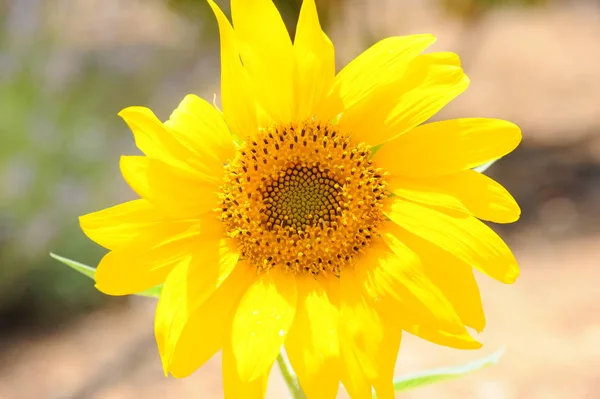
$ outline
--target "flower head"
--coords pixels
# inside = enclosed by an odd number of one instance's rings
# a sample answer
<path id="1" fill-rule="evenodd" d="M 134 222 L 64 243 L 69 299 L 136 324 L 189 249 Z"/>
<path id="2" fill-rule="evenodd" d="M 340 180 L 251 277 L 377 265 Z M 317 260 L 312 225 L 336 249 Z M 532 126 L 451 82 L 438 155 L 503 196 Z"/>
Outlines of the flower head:
<path id="1" fill-rule="evenodd" d="M 120 163 L 123 177 L 141 198 L 81 217 L 81 227 L 91 239 L 110 250 L 97 267 L 96 286 L 106 294 L 125 295 L 163 284 L 156 314 L 155 333 L 165 371 L 177 377 L 186 377 L 221 349 L 223 354 L 223 374 L 226 398 L 263 398 L 268 372 L 283 345 L 308 398 L 334 398 L 341 380 L 352 398 L 368 398 L 374 386 L 380 398 L 393 398 L 392 375 L 403 330 L 438 344 L 465 349 L 480 347 L 465 328 L 483 329 L 485 321 L 472 267 L 504 283 L 512 283 L 520 272 L 508 246 L 480 219 L 503 224 L 519 218 L 519 207 L 503 186 L 471 169 L 513 151 L 522 137 L 518 126 L 501 120 L 476 118 L 424 123 L 467 87 L 468 80 L 455 53 L 421 53 L 436 40 L 430 35 L 391 37 L 378 42 L 335 75 L 334 48 L 319 24 L 314 0 L 304 0 L 293 44 L 272 0 L 231 0 L 233 26 L 212 0 L 208 0 L 219 22 L 221 45 L 221 111 L 194 95 L 188 95 L 164 124 L 146 107 L 130 107 L 119 113 L 130 127 L 144 156 L 123 156 Z"/>

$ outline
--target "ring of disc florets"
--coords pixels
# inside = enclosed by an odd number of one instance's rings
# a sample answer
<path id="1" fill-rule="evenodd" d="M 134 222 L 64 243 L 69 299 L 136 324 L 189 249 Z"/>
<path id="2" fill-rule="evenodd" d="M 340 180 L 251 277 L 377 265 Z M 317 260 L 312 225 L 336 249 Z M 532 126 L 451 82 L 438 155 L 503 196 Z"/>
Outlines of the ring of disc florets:
<path id="1" fill-rule="evenodd" d="M 339 275 L 342 268 L 353 265 L 356 258 L 369 244 L 383 221 L 383 206 L 386 184 L 381 170 L 375 167 L 370 159 L 370 147 L 364 144 L 353 144 L 349 136 L 340 134 L 336 126 L 314 122 L 272 127 L 259 132 L 255 137 L 240 146 L 237 156 L 226 168 L 225 182 L 222 187 L 220 213 L 228 235 L 237 239 L 242 257 L 249 260 L 260 271 L 279 266 L 294 273 L 327 274 Z"/>

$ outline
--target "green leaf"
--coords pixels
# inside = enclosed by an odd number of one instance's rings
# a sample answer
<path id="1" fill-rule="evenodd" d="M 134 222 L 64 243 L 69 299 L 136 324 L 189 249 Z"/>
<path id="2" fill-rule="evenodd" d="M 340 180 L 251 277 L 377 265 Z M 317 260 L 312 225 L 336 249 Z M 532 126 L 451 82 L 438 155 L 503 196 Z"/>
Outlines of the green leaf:
<path id="1" fill-rule="evenodd" d="M 57 255 L 53 253 L 49 253 L 51 257 L 63 263 L 77 271 L 92 279 L 94 279 L 95 269 L 91 267 L 76 261 Z"/>
<path id="2" fill-rule="evenodd" d="M 472 169 L 480 173 L 484 173 L 487 169 L 500 159 L 500 158 L 493 160 Z"/>
<path id="3" fill-rule="evenodd" d="M 53 253 L 49 253 L 51 257 L 70 267 L 75 270 L 94 280 L 95 268 L 89 266 L 81 263 L 58 255 Z M 148 297 L 153 297 L 157 298 L 160 294 L 162 289 L 161 285 L 151 288 L 142 292 L 134 294 L 136 295 Z"/>
<path id="4" fill-rule="evenodd" d="M 288 357 L 286 353 L 282 348 L 278 357 L 277 358 L 277 362 L 281 372 L 284 380 L 290 392 L 291 396 L 295 399 L 307 399 L 304 393 L 296 375 L 292 367 Z"/>
<path id="5" fill-rule="evenodd" d="M 445 368 L 430 370 L 422 372 L 400 376 L 394 378 L 394 388 L 396 392 L 404 391 L 439 382 L 456 378 L 498 363 L 505 350 L 501 349 L 496 352 L 486 357 L 462 365 Z"/>
<path id="6" fill-rule="evenodd" d="M 157 285 L 159 286 L 156 286 L 136 294 L 134 295 L 149 297 L 157 298 L 159 297 L 162 290 L 162 285 Z"/>

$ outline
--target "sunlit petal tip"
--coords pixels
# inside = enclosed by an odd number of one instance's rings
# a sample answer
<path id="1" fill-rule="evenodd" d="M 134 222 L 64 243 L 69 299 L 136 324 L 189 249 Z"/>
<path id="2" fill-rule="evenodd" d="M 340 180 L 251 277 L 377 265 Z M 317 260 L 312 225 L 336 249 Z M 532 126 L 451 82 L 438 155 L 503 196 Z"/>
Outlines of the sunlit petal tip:
<path id="1" fill-rule="evenodd" d="M 95 288 L 99 291 L 107 295 L 114 296 L 123 296 L 132 294 L 133 293 L 123 289 L 119 284 L 115 284 L 115 280 L 119 278 L 119 276 L 114 275 L 111 271 L 102 266 L 102 261 L 98 267 L 94 276 L 95 284 Z"/>
<path id="2" fill-rule="evenodd" d="M 516 205 L 516 209 L 514 209 L 514 217 L 507 223 L 512 223 L 518 221 L 520 218 L 522 214 L 522 210 L 518 204 Z"/>
<path id="3" fill-rule="evenodd" d="M 169 369 L 169 365 L 167 361 L 167 357 L 161 355 L 160 357 L 164 376 L 168 378 L 170 375 Z"/>
<path id="4" fill-rule="evenodd" d="M 88 219 L 90 218 L 93 213 L 94 212 L 82 215 L 79 216 L 78 219 L 80 226 L 80 227 L 84 228 L 82 227 L 87 224 Z"/>
<path id="5" fill-rule="evenodd" d="M 94 222 L 91 221 L 95 218 L 94 217 L 93 213 L 87 213 L 89 214 L 82 215 L 78 217 L 79 226 L 86 236 L 89 234 L 86 232 L 90 230 L 88 230 Z"/>
<path id="6" fill-rule="evenodd" d="M 114 296 L 124 296 L 130 294 L 119 289 L 115 289 L 115 287 L 111 284 L 112 276 L 109 274 L 103 273 L 104 269 L 102 268 L 98 268 L 94 276 L 95 283 L 94 286 L 97 290 L 107 295 Z"/>
<path id="7" fill-rule="evenodd" d="M 138 115 L 145 115 L 151 114 L 154 115 L 152 111 L 146 107 L 142 106 L 130 106 L 123 109 L 117 113 L 117 115 L 124 119 L 128 119 L 128 118 L 137 116 Z"/>
<path id="8" fill-rule="evenodd" d="M 480 349 L 483 345 L 481 342 L 471 336 L 467 330 L 450 332 L 440 329 L 435 326 L 425 325 L 412 325 L 407 327 L 406 326 L 406 331 L 423 339 L 436 344 L 456 349 L 465 350 L 473 350 Z"/>
<path id="9" fill-rule="evenodd" d="M 497 223 L 507 224 L 517 222 L 520 218 L 522 214 L 522 210 L 515 200 L 513 203 L 507 204 L 503 204 L 505 208 L 501 209 L 504 218 L 500 220 L 494 221 Z"/>
<path id="10" fill-rule="evenodd" d="M 431 60 L 436 60 L 437 63 L 455 67 L 462 68 L 462 62 L 460 57 L 457 53 L 453 52 L 447 52 L 443 51 L 439 52 L 429 53 L 423 56 Z"/>
<path id="11" fill-rule="evenodd" d="M 499 126 L 503 126 L 507 139 L 509 139 L 513 147 L 507 152 L 510 153 L 515 149 L 521 144 L 523 137 L 522 133 L 522 129 L 516 124 L 512 122 L 504 120 L 493 120 L 491 121 L 495 121 Z"/>
<path id="12" fill-rule="evenodd" d="M 517 280 L 520 275 L 520 270 L 519 266 L 515 263 L 510 269 L 508 273 L 504 276 L 504 279 L 500 280 L 502 282 L 508 284 L 513 284 Z"/>
<path id="13" fill-rule="evenodd" d="M 106 295 L 113 296 L 126 296 L 134 293 L 127 291 L 123 291 L 122 289 L 112 286 L 108 277 L 102 277 L 97 279 L 94 287 L 100 292 Z"/>
<path id="14" fill-rule="evenodd" d="M 160 132 L 163 128 L 162 122 L 157 118 L 153 111 L 146 107 L 140 106 L 132 106 L 122 109 L 118 114 L 127 124 L 134 134 L 134 135 L 139 131 L 155 131 Z"/>
<path id="15" fill-rule="evenodd" d="M 206 0 L 209 5 L 211 8 L 215 13 L 215 14 L 220 13 L 218 14 L 222 13 L 222 12 L 219 6 L 212 0 Z"/>
<path id="16" fill-rule="evenodd" d="M 94 288 L 98 290 L 99 291 L 104 293 L 104 292 L 97 282 L 94 284 Z"/>
<path id="17" fill-rule="evenodd" d="M 459 349 L 472 350 L 476 350 L 482 348 L 483 344 L 479 341 L 471 337 L 470 338 L 470 339 L 465 337 L 465 338 L 462 345 L 455 348 Z"/>
<path id="18" fill-rule="evenodd" d="M 411 37 L 415 39 L 415 41 L 421 41 L 428 44 L 429 46 L 435 43 L 439 39 L 433 34 L 427 33 L 424 33 L 420 34 L 416 34 L 408 36 Z"/>

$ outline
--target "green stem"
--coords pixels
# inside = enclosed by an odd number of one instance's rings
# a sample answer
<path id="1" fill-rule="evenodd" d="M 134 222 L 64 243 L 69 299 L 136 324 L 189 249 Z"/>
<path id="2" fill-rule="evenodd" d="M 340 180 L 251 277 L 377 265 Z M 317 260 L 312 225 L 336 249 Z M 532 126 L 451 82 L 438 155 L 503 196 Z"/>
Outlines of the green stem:
<path id="1" fill-rule="evenodd" d="M 292 368 L 287 356 L 283 349 L 277 358 L 277 362 L 281 371 L 282 375 L 291 394 L 294 399 L 307 399 Z"/>

